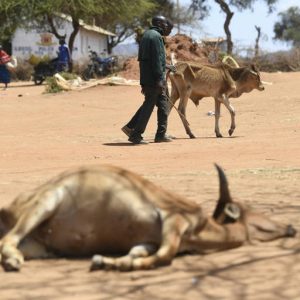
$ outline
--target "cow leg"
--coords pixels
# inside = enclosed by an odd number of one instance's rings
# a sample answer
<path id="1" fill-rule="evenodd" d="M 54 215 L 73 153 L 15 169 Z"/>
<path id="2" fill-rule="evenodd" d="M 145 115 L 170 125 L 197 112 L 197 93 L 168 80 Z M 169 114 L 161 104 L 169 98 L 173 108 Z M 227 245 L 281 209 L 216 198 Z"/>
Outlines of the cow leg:
<path id="1" fill-rule="evenodd" d="M 48 219 L 53 213 L 62 200 L 64 195 L 64 190 L 62 189 L 60 190 L 50 191 L 52 192 L 47 191 L 42 195 L 38 195 L 35 201 L 35 206 L 33 206 L 24 211 L 22 215 L 18 219 L 15 225 L 4 237 L 0 242 L 0 253 L 2 257 L 1 260 L 3 267 L 6 271 L 18 271 L 20 268 L 24 261 L 24 255 L 17 248 L 20 242 L 33 230 L 44 221 Z M 41 251 L 38 251 L 40 256 Z"/>
<path id="2" fill-rule="evenodd" d="M 190 138 L 196 138 L 194 134 L 193 134 L 191 130 L 188 122 L 186 118 L 186 109 L 189 97 L 190 97 L 192 91 L 191 89 L 187 89 L 185 93 L 182 93 L 184 94 L 180 96 L 180 101 L 178 109 L 179 114 L 185 129 Z"/>
<path id="3" fill-rule="evenodd" d="M 235 121 L 235 110 L 233 106 L 231 104 L 228 97 L 225 95 L 223 95 L 222 98 L 222 102 L 225 106 L 229 112 L 231 116 L 231 124 L 230 128 L 228 132 L 230 136 L 232 135 L 234 131 L 236 126 Z"/>
<path id="4" fill-rule="evenodd" d="M 217 138 L 221 138 L 223 137 L 221 133 L 220 134 L 219 123 L 220 116 L 221 102 L 218 100 L 220 99 L 215 98 L 215 133 Z"/>
<path id="5" fill-rule="evenodd" d="M 153 255 L 146 257 L 142 257 L 133 259 L 133 270 L 148 269 L 156 267 L 154 266 L 166 265 L 170 264 L 172 260 L 178 252 L 183 235 L 189 225 L 184 216 L 176 215 L 166 217 L 163 222 L 162 235 L 162 241 L 159 249 Z"/>
<path id="6" fill-rule="evenodd" d="M 149 269 L 159 265 L 163 265 L 170 264 L 172 260 L 177 253 L 180 246 L 181 238 L 188 226 L 186 219 L 182 216 L 178 215 L 167 216 L 163 222 L 162 235 L 162 243 L 157 251 L 154 245 L 149 244 L 133 247 L 127 256 L 116 258 L 100 256 L 94 256 L 92 263 L 91 270 L 106 268 L 111 269 L 117 269 L 123 271 L 137 270 L 144 269 Z"/>
<path id="7" fill-rule="evenodd" d="M 171 95 L 169 99 L 169 115 L 176 102 L 179 98 L 179 95 L 177 87 L 172 82 Z"/>
<path id="8" fill-rule="evenodd" d="M 140 257 L 146 257 L 156 252 L 157 248 L 155 245 L 149 244 L 142 244 L 140 245 L 134 246 L 127 255 L 120 257 L 115 258 L 99 255 L 94 255 L 92 259 L 92 263 L 90 269 L 92 271 L 98 270 L 101 269 L 116 269 L 122 271 L 130 271 L 132 268 L 133 263 L 133 259 Z"/>

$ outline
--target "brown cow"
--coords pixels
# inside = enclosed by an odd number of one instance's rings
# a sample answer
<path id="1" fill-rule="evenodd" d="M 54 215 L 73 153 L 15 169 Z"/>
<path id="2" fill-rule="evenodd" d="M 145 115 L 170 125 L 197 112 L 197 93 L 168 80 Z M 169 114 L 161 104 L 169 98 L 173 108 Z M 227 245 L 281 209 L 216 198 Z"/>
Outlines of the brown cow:
<path id="1" fill-rule="evenodd" d="M 9 206 L 0 211 L 0 227 L 2 234 L 0 245 L 1 262 L 6 271 L 15 271 L 19 270 L 25 258 L 44 258 L 56 256 L 73 257 L 91 256 L 97 254 L 93 257 L 91 270 L 103 268 L 108 269 L 128 270 L 146 269 L 165 264 L 170 264 L 176 254 L 182 252 L 194 252 L 201 253 L 206 250 L 221 250 L 240 246 L 249 240 L 257 239 L 263 241 L 267 241 L 283 237 L 294 236 L 296 232 L 292 226 L 275 223 L 268 218 L 253 211 L 244 205 L 233 201 L 230 195 L 226 178 L 221 168 L 217 166 L 220 183 L 220 197 L 212 217 L 206 216 L 200 205 L 163 189 L 129 171 L 114 166 L 101 166 L 80 169 L 62 174 L 39 187 L 29 194 L 21 195 Z M 119 255 L 119 257 L 101 256 L 105 254 L 113 256 Z"/>
<path id="2" fill-rule="evenodd" d="M 215 131 L 216 137 L 222 137 L 219 127 L 220 107 L 222 102 L 231 114 L 231 125 L 229 131 L 230 137 L 235 129 L 235 111 L 228 98 L 235 98 L 239 97 L 244 93 L 248 93 L 255 89 L 262 91 L 264 87 L 261 81 L 259 72 L 254 65 L 250 67 L 233 68 L 226 64 L 212 65 L 208 65 L 186 62 L 178 62 L 176 65 L 177 71 L 169 74 L 172 87 L 170 101 L 170 109 L 174 106 L 175 102 L 180 98 L 178 109 L 179 114 L 181 118 L 187 134 L 192 138 L 196 138 L 192 132 L 186 119 L 186 110 L 187 102 L 189 98 L 193 101 L 196 106 L 198 105 L 200 100 L 205 97 L 213 97 L 215 100 Z"/>

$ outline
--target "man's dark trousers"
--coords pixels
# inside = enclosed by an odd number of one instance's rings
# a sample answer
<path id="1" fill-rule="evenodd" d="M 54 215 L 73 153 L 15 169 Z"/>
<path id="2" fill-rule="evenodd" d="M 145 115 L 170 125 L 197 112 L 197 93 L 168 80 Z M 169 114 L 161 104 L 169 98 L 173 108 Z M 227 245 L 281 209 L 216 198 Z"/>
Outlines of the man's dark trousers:
<path id="1" fill-rule="evenodd" d="M 131 136 L 132 139 L 141 139 L 141 136 L 144 132 L 148 123 L 153 110 L 155 105 L 157 106 L 157 120 L 158 124 L 157 128 L 156 137 L 162 137 L 166 134 L 167 128 L 167 123 L 169 111 L 169 106 L 167 97 L 164 91 L 160 87 L 144 86 L 143 91 L 145 96 L 145 100 L 141 106 L 132 118 L 127 125 L 130 128 L 135 128 Z"/>

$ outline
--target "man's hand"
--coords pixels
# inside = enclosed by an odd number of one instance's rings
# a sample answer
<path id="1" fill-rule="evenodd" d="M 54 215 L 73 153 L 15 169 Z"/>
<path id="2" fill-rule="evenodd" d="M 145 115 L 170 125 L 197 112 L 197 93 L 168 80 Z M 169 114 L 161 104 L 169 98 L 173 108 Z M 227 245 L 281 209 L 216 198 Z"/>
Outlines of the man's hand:
<path id="1" fill-rule="evenodd" d="M 166 81 L 165 80 L 161 80 L 157 82 L 157 87 L 158 87 L 162 89 L 164 89 L 166 86 Z"/>
<path id="2" fill-rule="evenodd" d="M 162 80 L 158 81 L 156 85 L 157 87 L 157 88 L 161 94 L 165 94 L 166 92 L 167 87 L 166 84 L 167 84 L 165 80 Z"/>
<path id="3" fill-rule="evenodd" d="M 169 64 L 171 65 L 167 64 L 166 67 L 166 69 L 170 70 L 170 71 L 175 73 L 177 69 L 176 69 L 175 65 Z"/>

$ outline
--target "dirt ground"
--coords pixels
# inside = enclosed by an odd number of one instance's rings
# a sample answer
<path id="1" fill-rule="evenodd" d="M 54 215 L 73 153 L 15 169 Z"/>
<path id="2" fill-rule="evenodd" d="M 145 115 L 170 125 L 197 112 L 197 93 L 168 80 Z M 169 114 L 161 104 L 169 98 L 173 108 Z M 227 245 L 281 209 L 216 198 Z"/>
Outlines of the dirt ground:
<path id="1" fill-rule="evenodd" d="M 220 124 L 224 138 L 218 140 L 214 135 L 214 117 L 207 114 L 214 109 L 213 99 L 204 99 L 196 109 L 191 102 L 186 113 L 197 139 L 188 139 L 176 111 L 172 111 L 169 122 L 169 133 L 178 137 L 172 143 L 158 144 L 153 143 L 156 124 L 156 113 L 153 114 L 144 136 L 151 144 L 134 146 L 130 144 L 120 129 L 133 114 L 143 100 L 138 86 L 99 86 L 81 91 L 68 92 L 55 95 L 43 94 L 44 86 L 34 86 L 29 83 L 13 83 L 8 90 L 0 92 L 0 207 L 10 203 L 20 192 L 30 190 L 60 172 L 72 167 L 84 165 L 111 164 L 124 167 L 139 173 L 159 185 L 201 203 L 207 212 L 211 214 L 218 196 L 218 182 L 213 163 L 217 162 L 225 169 L 233 197 L 250 204 L 254 208 L 280 221 L 292 224 L 300 231 L 300 191 L 299 187 L 300 173 L 300 73 L 285 73 L 263 74 L 261 79 L 274 83 L 267 86 L 264 92 L 255 91 L 232 101 L 236 110 L 237 127 L 232 137 L 227 136 L 230 120 L 229 115 L 223 106 Z M 0 300 L 31 299 L 61 300 L 126 299 L 218 299 L 265 300 L 300 299 L 300 243 L 298 234 L 296 238 L 280 240 L 268 243 L 256 243 L 232 250 L 201 256 L 185 256 L 176 258 L 171 266 L 148 271 L 124 273 L 102 271 L 89 273 L 89 259 L 76 260 L 62 259 L 26 261 L 20 273 L 5 273 L 0 269 Z"/>

